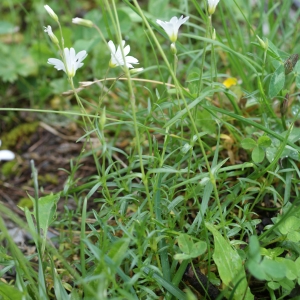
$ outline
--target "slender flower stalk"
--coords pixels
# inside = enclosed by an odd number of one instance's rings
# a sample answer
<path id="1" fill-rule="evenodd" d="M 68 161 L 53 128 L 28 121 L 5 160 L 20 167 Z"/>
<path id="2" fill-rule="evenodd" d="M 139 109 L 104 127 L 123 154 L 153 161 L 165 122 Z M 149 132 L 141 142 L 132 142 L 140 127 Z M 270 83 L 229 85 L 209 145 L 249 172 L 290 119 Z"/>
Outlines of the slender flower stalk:
<path id="1" fill-rule="evenodd" d="M 128 68 L 133 68 L 135 67 L 131 65 L 134 64 L 139 64 L 138 60 L 132 56 L 126 56 L 129 54 L 130 50 L 130 46 L 128 44 L 125 48 L 125 42 L 123 39 L 122 42 L 123 53 L 122 54 L 122 50 L 120 46 L 118 46 L 117 50 L 115 44 L 111 41 L 107 42 L 110 49 L 111 55 L 111 59 L 108 65 L 112 68 L 119 66 L 124 66 Z"/>
<path id="2" fill-rule="evenodd" d="M 67 49 L 65 47 L 64 52 L 65 63 L 61 60 L 54 58 L 49 58 L 48 60 L 48 64 L 50 64 L 54 66 L 57 70 L 62 70 L 67 74 L 69 78 L 73 78 L 76 74 L 76 70 L 83 66 L 83 65 L 82 61 L 87 57 L 87 53 L 84 49 L 76 54 L 74 48 Z"/>
<path id="3" fill-rule="evenodd" d="M 0 161 L 4 160 L 9 161 L 9 160 L 13 160 L 15 157 L 14 153 L 8 150 L 0 150 Z M 0 147 L 1 145 L 1 139 L 0 141 Z"/>
<path id="4" fill-rule="evenodd" d="M 172 43 L 175 43 L 177 39 L 178 35 L 178 31 L 181 25 L 185 23 L 189 18 L 189 16 L 184 18 L 182 15 L 179 19 L 175 16 L 171 18 L 171 19 L 169 22 L 163 21 L 157 19 L 156 21 L 165 31 L 169 37 Z"/>
<path id="5" fill-rule="evenodd" d="M 177 55 L 177 51 L 175 43 L 177 41 L 178 35 L 178 31 L 181 25 L 185 23 L 189 18 L 189 16 L 188 16 L 184 18 L 183 15 L 178 19 L 175 15 L 169 22 L 165 21 L 162 21 L 157 19 L 156 21 L 165 31 L 169 37 L 170 41 L 172 42 L 170 47 L 171 51 L 174 56 L 174 74 L 176 74 L 178 60 Z"/>
<path id="6" fill-rule="evenodd" d="M 73 77 L 75 76 L 77 69 L 81 68 L 83 65 L 82 61 L 87 57 L 87 53 L 84 49 L 76 54 L 74 48 L 64 48 L 64 40 L 61 26 L 59 20 L 57 16 L 51 8 L 47 5 L 43 6 L 49 14 L 57 23 L 59 27 L 61 38 L 61 42 L 59 43 L 56 38 L 52 31 L 51 26 L 46 27 L 45 30 L 48 34 L 51 40 L 55 43 L 59 50 L 60 55 L 62 60 L 54 58 L 49 58 L 47 63 L 54 66 L 58 70 L 63 70 L 67 74 L 69 83 L 70 83 L 76 99 L 84 115 L 88 120 L 92 127 L 93 123 L 90 119 L 78 95 L 74 86 Z M 78 18 L 73 19 L 73 23 L 87 26 L 91 28 L 94 24 L 90 21 Z M 88 128 L 86 123 L 86 119 L 84 117 L 83 120 L 86 128 Z"/>

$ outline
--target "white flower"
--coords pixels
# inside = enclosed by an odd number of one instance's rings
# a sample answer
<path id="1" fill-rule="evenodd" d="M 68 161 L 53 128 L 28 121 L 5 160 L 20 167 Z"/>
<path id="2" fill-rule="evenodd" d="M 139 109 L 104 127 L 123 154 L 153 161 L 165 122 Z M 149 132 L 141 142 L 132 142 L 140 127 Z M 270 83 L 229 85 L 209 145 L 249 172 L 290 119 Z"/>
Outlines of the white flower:
<path id="1" fill-rule="evenodd" d="M 58 70 L 62 70 L 70 77 L 74 77 L 77 69 L 83 66 L 82 60 L 83 61 L 87 56 L 87 51 L 83 50 L 76 54 L 74 48 L 69 48 L 71 49 L 65 48 L 64 51 L 64 56 L 66 65 L 65 66 L 64 62 L 58 59 L 54 58 L 49 58 L 48 60 L 48 64 L 54 65 L 54 67 Z"/>
<path id="2" fill-rule="evenodd" d="M 48 5 L 44 5 L 44 7 L 52 19 L 53 19 L 57 22 L 58 21 L 58 17 L 54 12 Z"/>
<path id="3" fill-rule="evenodd" d="M 220 0 L 208 0 L 208 11 L 209 15 L 212 15 L 215 11 L 216 7 L 218 4 Z"/>
<path id="4" fill-rule="evenodd" d="M 108 42 L 108 45 L 110 49 L 111 53 L 111 59 L 109 63 L 109 66 L 113 68 L 119 66 L 125 66 L 128 68 L 135 68 L 131 65 L 134 64 L 139 64 L 138 60 L 135 58 L 131 56 L 126 56 L 129 54 L 130 50 L 130 46 L 128 45 L 125 47 L 124 48 L 125 42 L 126 41 L 122 40 L 122 45 L 125 61 L 124 61 L 122 53 L 121 48 L 122 47 L 118 46 L 117 50 L 113 42 L 111 41 Z"/>
<path id="5" fill-rule="evenodd" d="M 48 25 L 47 27 L 44 27 L 44 31 L 47 32 L 50 38 L 54 44 L 59 44 L 59 42 L 57 38 L 54 34 L 52 30 L 51 26 Z"/>
<path id="6" fill-rule="evenodd" d="M 186 22 L 189 18 L 189 16 L 184 18 L 182 15 L 179 19 L 176 17 L 172 17 L 170 21 L 169 22 L 165 22 L 160 20 L 156 20 L 156 21 L 165 31 L 168 35 L 172 43 L 176 42 L 178 34 L 179 27 Z"/>
<path id="7" fill-rule="evenodd" d="M 77 18 L 73 18 L 72 21 L 72 23 L 85 26 L 88 27 L 92 27 L 94 26 L 93 22 L 89 20 L 76 17 Z"/>
<path id="8" fill-rule="evenodd" d="M 0 150 L 0 161 L 3 160 L 13 160 L 15 157 L 14 153 L 8 150 Z M 0 141 L 0 147 L 1 145 L 1 139 Z"/>

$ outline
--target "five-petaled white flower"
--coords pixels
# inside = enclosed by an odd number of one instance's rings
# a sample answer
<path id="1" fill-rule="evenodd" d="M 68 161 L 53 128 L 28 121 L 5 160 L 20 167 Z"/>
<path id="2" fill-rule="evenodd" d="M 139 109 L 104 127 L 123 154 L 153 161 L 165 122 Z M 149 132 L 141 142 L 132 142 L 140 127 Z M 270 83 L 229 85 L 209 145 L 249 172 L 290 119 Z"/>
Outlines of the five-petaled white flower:
<path id="1" fill-rule="evenodd" d="M 126 41 L 122 40 L 122 45 L 124 57 L 124 59 L 123 58 L 122 51 L 120 46 L 118 46 L 117 50 L 113 42 L 111 41 L 108 42 L 108 45 L 110 49 L 111 55 L 111 59 L 109 63 L 109 66 L 112 68 L 119 66 L 125 66 L 128 68 L 133 68 L 135 67 L 131 65 L 134 64 L 139 64 L 138 60 L 135 58 L 131 56 L 126 56 L 129 54 L 130 50 L 130 46 L 128 44 L 125 48 L 125 42 Z"/>
<path id="2" fill-rule="evenodd" d="M 54 65 L 54 67 L 58 70 L 63 70 L 68 76 L 69 77 L 74 77 L 77 69 L 83 66 L 82 60 L 83 61 L 87 56 L 87 51 L 83 50 L 76 54 L 74 48 L 65 48 L 64 51 L 65 65 L 64 62 L 58 59 L 54 58 L 49 58 L 48 60 L 48 64 Z"/>
<path id="3" fill-rule="evenodd" d="M 182 16 L 178 19 L 175 15 L 174 18 L 173 16 L 169 22 L 158 20 L 155 21 L 165 30 L 165 31 L 168 35 L 172 43 L 176 42 L 178 34 L 179 27 L 186 22 L 189 18 L 189 16 L 184 18 Z"/>
<path id="4" fill-rule="evenodd" d="M 0 161 L 3 160 L 13 160 L 15 157 L 14 153 L 8 150 L 0 150 Z M 1 139 L 0 141 L 0 147 L 1 145 Z"/>
<path id="5" fill-rule="evenodd" d="M 218 4 L 220 0 L 208 0 L 208 11 L 209 15 L 212 15 L 215 11 L 216 7 Z"/>

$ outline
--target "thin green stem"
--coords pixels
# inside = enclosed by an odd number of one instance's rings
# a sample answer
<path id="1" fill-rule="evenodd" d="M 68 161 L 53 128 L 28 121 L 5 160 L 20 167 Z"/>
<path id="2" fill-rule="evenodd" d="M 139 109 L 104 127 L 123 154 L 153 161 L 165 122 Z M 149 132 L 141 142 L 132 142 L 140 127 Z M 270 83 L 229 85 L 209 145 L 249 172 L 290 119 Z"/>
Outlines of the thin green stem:
<path id="1" fill-rule="evenodd" d="M 136 7 L 145 24 L 148 29 L 150 34 L 155 42 L 158 50 L 159 50 L 162 57 L 164 61 L 168 68 L 173 80 L 176 87 L 179 91 L 180 96 L 182 99 L 188 115 L 192 125 L 192 127 L 197 136 L 197 138 L 202 154 L 204 158 L 206 167 L 210 176 L 210 179 L 212 183 L 216 201 L 217 201 L 220 212 L 221 222 L 225 235 L 225 221 L 223 213 L 221 207 L 220 198 L 219 200 L 218 192 L 214 175 L 211 170 L 210 164 L 207 157 L 202 140 L 199 133 L 193 117 L 188 105 L 182 89 L 168 61 L 168 60 L 163 51 L 160 44 L 155 36 L 153 31 L 147 20 L 144 15 L 137 1 L 138 0 L 133 0 L 134 4 Z"/>
<path id="2" fill-rule="evenodd" d="M 153 206 L 149 190 L 148 181 L 145 171 L 144 166 L 142 155 L 142 150 L 139 131 L 137 118 L 136 113 L 136 101 L 135 96 L 133 91 L 133 87 L 129 70 L 125 65 L 123 71 L 124 69 L 125 74 L 128 79 L 127 84 L 128 82 L 129 96 L 131 106 L 133 121 L 135 132 L 136 146 L 138 153 L 140 168 L 142 176 L 142 180 L 145 188 L 146 194 L 148 201 L 150 213 L 152 217 L 154 217 Z M 121 29 L 119 21 L 116 7 L 115 2 L 115 0 L 113 0 L 112 3 L 114 13 L 115 17 L 118 35 L 119 43 L 121 46 L 122 42 L 121 33 Z M 124 50 L 122 46 L 121 49 L 124 62 L 125 60 Z"/>

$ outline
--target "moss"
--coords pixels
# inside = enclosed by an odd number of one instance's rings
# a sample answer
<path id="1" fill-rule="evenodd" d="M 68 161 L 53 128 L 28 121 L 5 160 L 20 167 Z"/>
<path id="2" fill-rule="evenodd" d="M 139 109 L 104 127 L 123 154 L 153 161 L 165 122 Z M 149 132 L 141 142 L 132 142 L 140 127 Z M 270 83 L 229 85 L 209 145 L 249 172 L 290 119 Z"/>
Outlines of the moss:
<path id="1" fill-rule="evenodd" d="M 42 185 L 48 183 L 56 185 L 58 185 L 58 177 L 54 175 L 50 174 L 46 174 L 44 175 L 38 175 L 38 181 L 40 185 Z"/>
<path id="2" fill-rule="evenodd" d="M 16 173 L 16 168 L 13 167 L 16 165 L 16 161 L 10 161 L 8 162 L 2 163 L 1 170 L 1 172 L 0 173 L 6 177 L 10 177 L 8 176 L 12 175 Z"/>
<path id="3" fill-rule="evenodd" d="M 21 207 L 19 208 L 23 208 L 27 207 L 29 209 L 33 208 L 33 203 L 31 199 L 29 198 L 21 198 L 18 203 L 17 206 Z"/>
<path id="4" fill-rule="evenodd" d="M 31 123 L 27 123 L 21 124 L 16 127 L 13 129 L 8 133 L 1 136 L 2 146 L 0 146 L 4 149 L 14 147 L 17 143 L 19 139 L 25 137 L 23 136 L 28 136 L 35 132 L 36 132 L 38 125 L 39 127 L 39 122 L 33 122 Z"/>

